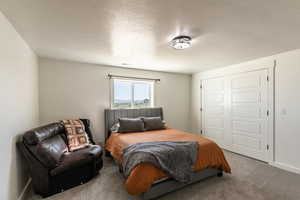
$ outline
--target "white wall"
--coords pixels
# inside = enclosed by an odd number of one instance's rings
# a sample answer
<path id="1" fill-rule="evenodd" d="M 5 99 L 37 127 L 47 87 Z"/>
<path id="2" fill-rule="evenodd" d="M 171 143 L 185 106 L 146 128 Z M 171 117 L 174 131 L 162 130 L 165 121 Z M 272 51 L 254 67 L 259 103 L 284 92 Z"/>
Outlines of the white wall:
<path id="1" fill-rule="evenodd" d="M 296 168 L 300 171 L 300 158 L 299 154 L 300 150 L 300 91 L 299 87 L 300 85 L 300 49 L 295 51 L 289 52 L 282 54 L 276 55 L 277 62 L 277 66 L 275 76 L 276 81 L 275 88 L 276 88 L 275 93 L 276 116 L 275 129 L 275 157 L 277 163 L 284 167 L 292 168 Z"/>
<path id="2" fill-rule="evenodd" d="M 1 129 L 0 152 L 1 163 L 0 168 L 0 199 L 7 200 L 16 200 L 19 196 L 25 185 L 28 179 L 28 176 L 24 166 L 25 166 L 24 160 L 16 147 L 16 142 L 21 134 L 28 129 L 29 129 L 38 125 L 38 61 L 36 56 L 19 35 L 0 11 L 0 85 L 1 89 L 0 96 L 0 115 Z"/>
<path id="3" fill-rule="evenodd" d="M 163 106 L 165 119 L 171 127 L 187 131 L 190 131 L 190 86 L 191 76 L 181 74 L 167 73 L 139 70 L 128 69 L 99 65 L 86 64 L 74 62 L 62 61 L 51 59 L 41 58 L 39 63 L 40 69 L 40 77 L 39 81 L 40 89 L 40 119 L 42 123 L 46 123 L 68 118 L 88 118 L 92 120 L 92 129 L 97 141 L 104 141 L 104 109 L 110 107 L 110 82 L 107 77 L 108 73 L 129 76 L 135 76 L 155 78 L 160 78 L 161 82 L 155 84 L 155 106 Z"/>
<path id="4" fill-rule="evenodd" d="M 201 95 L 199 87 L 201 77 L 217 76 L 221 76 L 227 73 L 231 73 L 233 71 L 243 70 L 243 67 L 256 66 L 270 66 L 275 59 L 277 63 L 275 70 L 275 136 L 274 134 L 275 141 L 274 145 L 275 153 L 275 161 L 273 164 L 279 167 L 299 173 L 300 173 L 300 157 L 298 153 L 300 150 L 300 92 L 299 88 L 300 82 L 300 49 L 280 54 L 236 65 L 199 73 L 193 75 L 192 80 L 191 116 L 195 119 L 192 122 L 192 129 L 194 132 L 199 134 L 201 127 L 201 114 L 200 116 Z"/>

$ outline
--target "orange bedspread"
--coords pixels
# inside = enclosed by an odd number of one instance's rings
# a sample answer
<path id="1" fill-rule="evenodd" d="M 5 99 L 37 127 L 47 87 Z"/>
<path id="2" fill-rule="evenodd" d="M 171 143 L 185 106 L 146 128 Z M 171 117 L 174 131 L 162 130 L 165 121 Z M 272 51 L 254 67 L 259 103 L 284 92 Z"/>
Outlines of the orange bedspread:
<path id="1" fill-rule="evenodd" d="M 161 141 L 198 141 L 199 145 L 198 158 L 194 169 L 197 171 L 210 167 L 223 169 L 225 172 L 230 173 L 231 171 L 229 164 L 228 164 L 222 151 L 218 145 L 212 141 L 202 137 L 194 135 L 181 131 L 173 129 L 167 129 L 165 130 L 151 131 L 134 133 L 130 133 L 122 134 L 116 133 L 111 135 L 106 143 L 106 150 L 108 150 L 117 162 L 122 163 L 122 150 L 129 145 L 142 142 Z M 127 179 L 125 185 L 128 193 L 134 195 L 139 194 L 148 190 L 154 182 L 160 179 L 167 177 L 167 175 L 159 169 L 151 165 L 145 164 L 140 164 L 133 169 L 130 175 Z"/>

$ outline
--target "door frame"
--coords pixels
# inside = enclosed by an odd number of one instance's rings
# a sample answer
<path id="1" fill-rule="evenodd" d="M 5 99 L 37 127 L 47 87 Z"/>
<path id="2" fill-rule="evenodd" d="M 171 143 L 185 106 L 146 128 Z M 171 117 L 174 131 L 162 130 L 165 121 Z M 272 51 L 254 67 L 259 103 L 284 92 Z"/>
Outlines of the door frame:
<path id="1" fill-rule="evenodd" d="M 204 119 L 202 109 L 203 105 L 203 101 L 202 86 L 204 80 L 215 78 L 219 78 L 231 75 L 241 74 L 242 73 L 258 71 L 263 70 L 268 70 L 268 86 L 267 90 L 268 96 L 268 101 L 267 105 L 269 113 L 269 116 L 267 122 L 267 135 L 268 151 L 266 160 L 269 164 L 274 163 L 275 159 L 275 130 L 274 126 L 275 118 L 275 109 L 274 105 L 275 97 L 274 99 L 275 93 L 275 86 L 274 88 L 275 80 L 275 74 L 276 60 L 262 60 L 258 61 L 248 62 L 247 63 L 231 66 L 199 73 L 200 83 L 199 89 L 200 91 L 200 101 L 201 131 Z"/>

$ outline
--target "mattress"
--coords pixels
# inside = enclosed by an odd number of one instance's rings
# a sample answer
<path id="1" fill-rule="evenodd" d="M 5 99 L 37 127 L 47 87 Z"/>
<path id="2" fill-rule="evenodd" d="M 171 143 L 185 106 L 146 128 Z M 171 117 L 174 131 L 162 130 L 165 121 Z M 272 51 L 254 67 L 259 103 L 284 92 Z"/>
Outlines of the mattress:
<path id="1" fill-rule="evenodd" d="M 106 150 L 110 152 L 114 159 L 120 164 L 122 164 L 122 157 L 123 149 L 129 145 L 138 143 L 142 142 L 165 141 L 197 141 L 199 144 L 198 152 L 197 161 L 194 167 L 194 171 L 200 171 L 207 168 L 215 168 L 222 169 L 224 172 L 231 173 L 231 168 L 226 160 L 222 150 L 216 143 L 208 139 L 185 132 L 174 129 L 168 128 L 169 129 L 161 130 L 151 131 L 121 134 L 122 133 L 115 133 L 110 136 L 107 141 L 105 146 Z M 136 195 L 147 191 L 151 186 L 153 184 L 159 180 L 166 178 L 169 176 L 158 168 L 148 164 L 139 164 L 132 170 L 128 178 L 126 179 L 125 184 L 126 189 L 129 194 Z"/>

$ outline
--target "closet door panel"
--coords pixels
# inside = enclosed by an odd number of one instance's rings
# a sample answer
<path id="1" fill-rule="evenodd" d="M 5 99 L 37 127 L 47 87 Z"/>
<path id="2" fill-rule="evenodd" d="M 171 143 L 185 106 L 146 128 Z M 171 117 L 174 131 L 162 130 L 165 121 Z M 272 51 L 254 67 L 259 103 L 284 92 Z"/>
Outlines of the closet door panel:
<path id="1" fill-rule="evenodd" d="M 202 92 L 203 92 L 202 99 L 203 118 L 202 125 L 202 134 L 206 137 L 218 143 L 218 144 L 222 144 L 224 139 L 224 121 L 225 109 L 224 111 L 225 103 L 224 83 L 225 79 L 223 78 L 218 78 L 214 79 L 211 79 L 203 81 L 203 85 Z"/>
<path id="2" fill-rule="evenodd" d="M 266 127 L 267 123 L 267 71 L 261 70 L 263 71 L 250 72 L 230 77 L 229 79 L 230 83 L 231 109 L 231 121 L 232 147 L 232 151 L 251 157 L 261 160 L 266 160 L 266 151 L 267 131 Z"/>
<path id="3" fill-rule="evenodd" d="M 267 114 L 268 100 L 267 76 L 269 72 L 266 70 L 243 73 L 235 75 L 231 75 L 223 77 L 204 80 L 202 82 L 202 131 L 204 136 L 214 141 L 224 148 L 250 157 L 265 161 L 267 157 L 267 152 L 266 148 L 267 142 L 267 126 L 268 118 Z"/>

